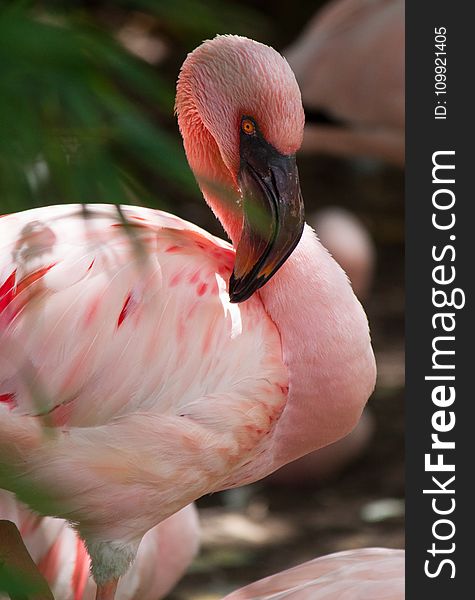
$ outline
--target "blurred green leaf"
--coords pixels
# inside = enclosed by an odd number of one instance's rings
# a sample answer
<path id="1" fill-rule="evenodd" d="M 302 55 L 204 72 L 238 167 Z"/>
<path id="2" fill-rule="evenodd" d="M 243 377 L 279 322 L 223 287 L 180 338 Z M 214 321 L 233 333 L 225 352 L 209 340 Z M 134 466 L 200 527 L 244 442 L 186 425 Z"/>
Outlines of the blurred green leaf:
<path id="1" fill-rule="evenodd" d="M 0 63 L 3 67 L 0 82 L 0 212 L 9 212 L 46 204 L 81 202 L 133 203 L 175 209 L 174 196 L 197 198 L 197 186 L 186 162 L 176 125 L 172 122 L 175 78 L 170 82 L 152 67 L 129 53 L 104 28 L 104 16 L 99 10 L 126 15 L 132 11 L 144 11 L 153 16 L 168 35 L 193 45 L 218 33 L 242 33 L 250 35 L 258 29 L 262 32 L 265 24 L 260 14 L 232 2 L 220 3 L 215 0 L 124 0 L 94 3 L 95 9 L 78 0 L 67 2 L 20 0 L 0 3 Z M 176 135 L 168 133 L 173 123 Z"/>
<path id="2" fill-rule="evenodd" d="M 196 186 L 185 160 L 183 150 L 177 139 L 169 135 L 144 108 L 146 104 L 153 106 L 156 112 L 172 116 L 174 90 L 152 68 L 130 55 L 106 34 L 80 21 L 70 20 L 28 10 L 28 3 L 0 4 L 0 59 L 2 66 L 0 86 L 0 205 L 3 211 L 13 211 L 37 205 L 67 202 L 102 202 L 125 203 L 136 197 L 139 185 L 130 185 L 148 172 L 160 175 L 174 187 L 192 195 L 196 193 Z M 170 202 L 164 193 L 158 197 L 150 189 L 145 191 L 145 200 L 159 206 L 167 206 Z"/>
<path id="3" fill-rule="evenodd" d="M 195 43 L 201 42 L 204 38 L 218 34 L 231 33 L 251 36 L 256 35 L 262 36 L 266 29 L 266 22 L 263 15 L 252 9 L 239 3 L 227 2 L 216 0 L 180 0 L 176 3 L 165 0 L 145 0 L 123 1 L 118 4 L 129 6 L 134 6 L 138 9 L 147 9 L 165 23 L 179 38 L 183 39 L 190 35 L 196 38 Z"/>
<path id="4" fill-rule="evenodd" d="M 4 564 L 0 563 L 0 593 L 7 593 L 12 598 L 17 598 L 18 600 L 27 598 L 38 591 L 38 585 L 26 578 L 25 574 Z"/>

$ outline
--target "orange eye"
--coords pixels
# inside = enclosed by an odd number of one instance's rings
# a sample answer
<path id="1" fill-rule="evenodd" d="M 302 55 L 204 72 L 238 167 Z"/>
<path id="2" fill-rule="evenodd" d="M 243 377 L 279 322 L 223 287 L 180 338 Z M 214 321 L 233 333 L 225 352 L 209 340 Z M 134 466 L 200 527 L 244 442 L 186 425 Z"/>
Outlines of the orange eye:
<path id="1" fill-rule="evenodd" d="M 248 119 L 244 119 L 241 126 L 243 131 L 247 134 L 250 135 L 254 133 L 255 131 L 255 127 L 254 123 L 250 120 Z"/>

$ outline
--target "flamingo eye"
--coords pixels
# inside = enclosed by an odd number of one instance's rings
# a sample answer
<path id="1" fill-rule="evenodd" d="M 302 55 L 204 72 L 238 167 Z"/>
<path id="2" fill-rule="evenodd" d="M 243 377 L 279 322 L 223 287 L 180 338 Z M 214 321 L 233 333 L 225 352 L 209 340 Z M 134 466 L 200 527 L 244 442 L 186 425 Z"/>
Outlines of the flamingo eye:
<path id="1" fill-rule="evenodd" d="M 254 123 L 249 119 L 244 119 L 241 125 L 242 131 L 248 135 L 251 135 L 255 133 L 256 128 Z"/>

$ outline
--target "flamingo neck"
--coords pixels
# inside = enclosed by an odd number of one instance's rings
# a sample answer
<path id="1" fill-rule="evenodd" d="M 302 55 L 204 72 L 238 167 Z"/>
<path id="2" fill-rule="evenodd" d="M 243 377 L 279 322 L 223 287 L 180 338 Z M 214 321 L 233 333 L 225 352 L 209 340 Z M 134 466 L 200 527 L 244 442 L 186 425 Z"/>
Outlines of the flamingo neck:
<path id="1" fill-rule="evenodd" d="M 241 198 L 237 181 L 223 161 L 216 142 L 199 117 L 194 117 L 194 112 L 186 118 L 179 119 L 179 123 L 187 158 L 205 199 L 236 248 L 241 236 L 243 217 L 241 206 Z"/>
<path id="2" fill-rule="evenodd" d="M 312 229 L 306 225 L 301 241 L 284 265 L 259 292 L 266 311 L 276 325 L 281 335 L 283 358 L 289 373 L 289 394 L 286 406 L 275 432 L 272 470 L 318 448 L 333 442 L 347 434 L 356 424 L 374 385 L 376 372 L 366 316 L 361 305 L 355 296 L 344 272 L 320 243 Z"/>

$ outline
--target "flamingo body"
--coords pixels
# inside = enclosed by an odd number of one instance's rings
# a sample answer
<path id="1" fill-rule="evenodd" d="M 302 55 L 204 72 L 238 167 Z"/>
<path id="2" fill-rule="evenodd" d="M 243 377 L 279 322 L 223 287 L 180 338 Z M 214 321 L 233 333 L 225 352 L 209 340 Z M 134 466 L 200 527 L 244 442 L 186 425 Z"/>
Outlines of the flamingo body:
<path id="1" fill-rule="evenodd" d="M 317 151 L 345 155 L 369 155 L 398 164 L 404 164 L 405 85 L 404 80 L 404 0 L 333 0 L 314 16 L 299 38 L 285 52 L 300 84 L 304 105 L 309 109 L 322 111 L 341 122 L 341 127 L 311 124 L 307 126 L 302 149 L 306 151 Z"/>
<path id="2" fill-rule="evenodd" d="M 271 48 L 239 36 L 220 36 L 201 45 L 186 58 L 178 81 L 176 108 L 187 157 L 206 199 L 233 241 L 232 246 L 167 213 L 134 207 L 56 205 L 0 218 L 1 257 L 0 262 L 0 483 L 43 514 L 59 516 L 73 523 L 86 544 L 100 600 L 113 598 L 118 579 L 126 573 L 146 532 L 203 494 L 261 479 L 282 465 L 345 435 L 355 426 L 375 383 L 375 367 L 366 317 L 343 272 L 305 224 L 295 156 L 302 139 L 303 111 L 298 87 L 288 63 Z"/>
<path id="3" fill-rule="evenodd" d="M 403 600 L 405 596 L 404 573 L 404 551 L 379 548 L 366 548 L 335 553 L 309 561 L 251 584 L 226 596 L 225 600 Z"/>
<path id="4" fill-rule="evenodd" d="M 231 483 L 232 472 L 260 451 L 286 399 L 288 384 L 278 333 L 257 296 L 243 305 L 231 305 L 226 289 L 234 254 L 228 244 L 173 216 L 148 209 L 123 208 L 134 232 L 122 225 L 113 206 L 95 206 L 85 222 L 79 205 L 37 209 L 1 218 L 2 255 L 9 259 L 2 266 L 2 287 L 0 392 L 4 407 L 21 422 L 21 415 L 42 415 L 51 426 L 74 428 L 74 435 L 65 437 L 61 460 L 49 454 L 48 443 L 23 468 L 32 481 L 67 496 L 58 516 L 69 516 L 96 534 L 103 528 L 126 540 L 174 513 L 190 500 Z M 131 476 L 139 481 L 151 475 L 147 461 L 153 461 L 154 478 L 181 482 L 188 490 L 177 497 L 172 493 L 137 508 L 125 484 Z M 135 451 L 136 436 L 155 445 L 148 458 Z M 110 499 L 101 492 L 106 481 L 115 488 Z M 135 421 L 137 434 L 124 431 L 129 418 Z M 123 475 L 116 470 L 126 461 L 132 471 Z M 146 523 L 138 525 L 136 512 L 149 515 Z M 102 445 L 102 456 L 87 450 Z M 15 448 L 6 451 L 15 465 Z M 91 481 L 96 481 L 96 489 L 91 493 Z"/>

